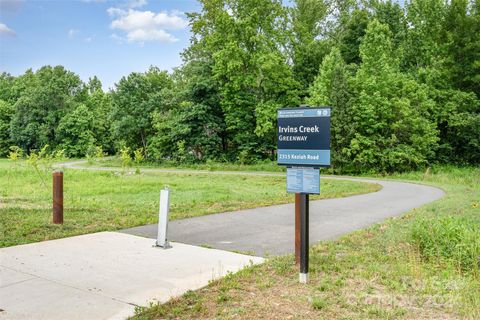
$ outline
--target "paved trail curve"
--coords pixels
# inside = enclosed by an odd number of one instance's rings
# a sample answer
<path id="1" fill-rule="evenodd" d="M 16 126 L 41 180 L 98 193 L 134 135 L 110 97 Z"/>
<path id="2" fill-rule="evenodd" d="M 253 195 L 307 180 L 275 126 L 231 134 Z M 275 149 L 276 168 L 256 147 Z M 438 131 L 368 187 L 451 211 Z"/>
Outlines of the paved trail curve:
<path id="1" fill-rule="evenodd" d="M 206 245 L 219 249 L 234 251 L 248 252 L 258 256 L 283 254 L 294 252 L 294 204 L 285 204 L 209 215 L 170 222 L 169 227 L 169 240 L 195 245 Z M 360 181 L 380 184 L 383 188 L 377 192 L 343 198 L 310 201 L 310 244 L 323 240 L 332 239 L 349 232 L 363 228 L 387 218 L 400 215 L 407 211 L 438 199 L 445 195 L 441 189 L 424 185 L 403 182 L 326 176 L 321 179 L 339 179 Z M 141 169 L 145 172 L 168 172 L 210 174 L 285 175 L 281 173 L 236 172 L 222 171 L 184 170 L 152 169 Z M 152 238 L 157 236 L 157 224 L 126 229 L 121 232 Z M 82 161 L 66 163 L 59 165 L 65 167 L 90 170 L 115 171 L 120 170 L 116 168 L 82 167 Z"/>

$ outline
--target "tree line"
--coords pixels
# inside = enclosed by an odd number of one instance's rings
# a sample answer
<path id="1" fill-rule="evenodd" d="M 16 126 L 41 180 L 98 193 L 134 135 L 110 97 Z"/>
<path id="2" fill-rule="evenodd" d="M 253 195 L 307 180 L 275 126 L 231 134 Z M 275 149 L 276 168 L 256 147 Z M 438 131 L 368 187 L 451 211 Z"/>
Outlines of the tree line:
<path id="1" fill-rule="evenodd" d="M 64 150 L 68 157 L 82 157 L 103 150 L 111 155 L 124 148 L 140 151 L 151 161 L 203 162 L 208 160 L 247 163 L 276 158 L 276 112 L 279 108 L 306 104 L 314 106 L 332 106 L 332 166 L 336 172 L 387 172 L 417 169 L 435 163 L 480 164 L 480 0 L 413 0 L 401 5 L 393 1 L 367 0 L 295 0 L 290 7 L 277 0 L 200 0 L 202 11 L 188 14 L 192 34 L 190 45 L 182 54 L 183 64 L 170 73 L 153 67 L 142 73 L 134 72 L 119 80 L 109 92 L 103 92 L 100 80 L 95 76 L 85 83 L 74 73 L 60 66 L 45 66 L 36 71 L 28 70 L 17 78 L 3 72 L 0 77 L 0 156 L 6 156 L 13 145 L 27 153 L 47 145 L 53 150 Z"/>

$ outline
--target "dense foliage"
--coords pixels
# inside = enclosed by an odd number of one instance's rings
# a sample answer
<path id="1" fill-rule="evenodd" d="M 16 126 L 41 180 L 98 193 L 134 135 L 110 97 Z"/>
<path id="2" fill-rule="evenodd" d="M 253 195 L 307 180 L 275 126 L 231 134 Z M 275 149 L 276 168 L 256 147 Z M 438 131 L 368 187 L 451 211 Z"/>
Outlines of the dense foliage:
<path id="1" fill-rule="evenodd" d="M 28 70 L 18 78 L 5 73 L 0 76 L 0 156 L 8 155 L 10 146 L 18 146 L 27 153 L 48 144 L 52 149 L 63 150 L 69 157 L 82 157 L 102 150 L 111 154 L 125 149 L 141 151 L 147 159 L 156 161 L 169 160 L 196 162 L 206 160 L 249 162 L 266 159 L 274 160 L 276 145 L 276 112 L 278 108 L 303 104 L 332 106 L 332 167 L 338 172 L 378 171 L 389 172 L 420 168 L 436 163 L 480 164 L 480 0 L 411 0 L 402 6 L 394 1 L 362 0 L 297 0 L 288 7 L 279 0 L 200 0 L 202 11 L 188 14 L 192 33 L 190 46 L 182 53 L 184 63 L 171 74 L 153 67 L 143 73 L 133 73 L 121 79 L 110 92 L 103 92 L 99 79 L 94 77 L 84 84 L 76 74 L 59 67 L 46 66 L 36 71 Z"/>

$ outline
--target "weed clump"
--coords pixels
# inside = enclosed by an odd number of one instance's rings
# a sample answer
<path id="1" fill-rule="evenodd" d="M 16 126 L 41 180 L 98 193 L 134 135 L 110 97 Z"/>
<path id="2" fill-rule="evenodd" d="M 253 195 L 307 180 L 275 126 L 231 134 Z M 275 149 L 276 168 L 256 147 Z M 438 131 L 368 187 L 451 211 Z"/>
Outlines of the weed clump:
<path id="1" fill-rule="evenodd" d="M 419 248 L 421 256 L 426 260 L 431 261 L 441 259 L 456 266 L 463 271 L 476 272 L 480 269 L 480 227 L 471 219 L 459 216 L 448 216 L 430 218 L 420 217 L 413 223 L 411 235 L 411 239 L 415 245 Z"/>

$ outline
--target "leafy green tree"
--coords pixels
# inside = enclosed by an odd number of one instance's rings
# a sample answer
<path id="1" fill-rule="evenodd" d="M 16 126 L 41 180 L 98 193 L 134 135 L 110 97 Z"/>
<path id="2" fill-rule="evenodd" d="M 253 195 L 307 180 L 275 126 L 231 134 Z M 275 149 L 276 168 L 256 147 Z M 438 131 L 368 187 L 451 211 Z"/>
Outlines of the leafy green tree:
<path id="1" fill-rule="evenodd" d="M 224 114 L 228 139 L 227 144 L 232 159 L 242 151 L 250 154 L 252 158 L 272 155 L 275 147 L 275 132 L 276 110 L 281 107 L 298 104 L 298 85 L 293 76 L 286 52 L 289 40 L 287 28 L 288 22 L 287 11 L 278 0 L 217 0 L 213 1 L 201 0 L 202 12 L 191 15 L 191 23 L 195 41 L 191 50 L 207 51 L 213 59 L 212 73 L 219 86 L 221 105 Z"/>
<path id="2" fill-rule="evenodd" d="M 154 67 L 143 73 L 133 73 L 119 81 L 112 92 L 103 92 L 101 82 L 95 75 L 84 84 L 78 76 L 60 66 L 46 66 L 35 72 L 28 70 L 17 78 L 5 73 L 0 73 L 0 156 L 5 156 L 7 146 L 17 145 L 34 159 L 36 152 L 48 144 L 55 150 L 65 148 L 69 156 L 81 156 L 97 147 L 112 154 L 117 150 L 143 150 L 146 158 L 159 160 L 202 161 L 211 159 L 249 163 L 257 159 L 274 158 L 276 142 L 276 112 L 278 108 L 298 105 L 302 100 L 314 105 L 332 105 L 332 161 L 335 171 L 342 172 L 410 170 L 438 161 L 448 163 L 479 164 L 480 158 L 480 0 L 411 0 L 402 5 L 396 0 L 296 0 L 287 5 L 282 0 L 200 0 L 201 12 L 188 14 L 192 30 L 191 46 L 182 53 L 184 64 L 170 75 Z"/>
<path id="3" fill-rule="evenodd" d="M 400 50 L 405 40 L 407 32 L 407 22 L 404 10 L 397 1 L 388 0 L 384 1 L 379 1 L 375 0 L 371 5 L 372 5 L 374 13 L 374 17 L 380 22 L 387 25 L 392 34 L 392 45 L 396 50 Z M 403 54 L 403 52 L 399 51 L 398 54 L 399 55 Z"/>
<path id="4" fill-rule="evenodd" d="M 112 128 L 112 136 L 118 147 L 126 145 L 133 149 L 142 148 L 146 149 L 149 140 L 153 134 L 152 119 L 153 112 L 167 109 L 168 103 L 164 97 L 165 91 L 172 87 L 172 81 L 166 71 L 161 71 L 155 67 L 151 67 L 146 73 L 133 73 L 121 79 L 112 93 L 112 110 L 111 114 Z"/>
<path id="5" fill-rule="evenodd" d="M 4 157 L 8 155 L 10 146 L 12 145 L 12 141 L 10 139 L 9 129 L 10 127 L 10 122 L 13 115 L 13 107 L 7 102 L 3 100 L 0 100 L 0 157 Z"/>
<path id="6" fill-rule="evenodd" d="M 312 106 L 332 106 L 331 129 L 332 166 L 334 170 L 340 170 L 344 167 L 348 166 L 350 159 L 345 153 L 349 146 L 354 133 L 352 129 L 353 120 L 350 113 L 350 104 L 351 94 L 349 84 L 351 76 L 338 48 L 333 48 L 323 61 L 318 74 L 310 90 L 310 97 L 306 102 Z"/>
<path id="7" fill-rule="evenodd" d="M 351 170 L 356 171 L 368 170 L 386 172 L 398 171 L 413 169 L 427 165 L 434 156 L 438 138 L 434 122 L 428 120 L 433 101 L 428 98 L 428 89 L 399 72 L 398 61 L 392 51 L 391 34 L 388 27 L 374 19 L 369 25 L 360 49 L 360 54 L 362 62 L 353 82 L 354 96 L 351 109 L 353 122 L 354 136 L 345 152 L 351 157 Z"/>
<path id="8" fill-rule="evenodd" d="M 216 159 L 220 158 L 221 145 L 222 141 L 219 132 L 222 128 L 220 119 L 213 117 L 207 105 L 195 104 L 184 102 L 180 107 L 165 114 L 156 114 L 154 123 L 157 133 L 150 148 L 155 150 L 154 157 L 158 159 L 171 158 L 181 161 L 188 161 L 192 162 L 197 160 Z"/>
<path id="9" fill-rule="evenodd" d="M 225 141 L 225 124 L 223 120 L 223 112 L 220 106 L 218 87 L 212 76 L 211 60 L 194 58 L 190 57 L 190 61 L 174 73 L 176 91 L 174 95 L 177 106 L 169 111 L 155 114 L 153 122 L 156 132 L 149 147 L 151 156 L 158 160 L 168 158 L 180 161 L 201 161 L 209 159 L 220 160 L 226 148 Z"/>
<path id="10" fill-rule="evenodd" d="M 77 75 L 71 72 L 66 70 L 61 66 L 46 66 L 41 68 L 34 74 L 28 70 L 25 75 L 18 78 L 14 86 L 14 90 L 21 92 L 21 95 L 15 103 L 14 106 L 15 111 L 11 122 L 11 138 L 14 144 L 20 146 L 25 150 L 38 149 L 48 144 L 54 149 L 58 143 L 55 138 L 55 134 L 59 121 L 69 112 L 86 99 L 86 92 L 83 83 Z"/>
<path id="11" fill-rule="evenodd" d="M 89 150 L 95 147 L 95 140 L 93 130 L 93 121 L 94 116 L 85 105 L 81 104 L 74 110 L 63 117 L 59 123 L 57 130 L 57 140 L 59 143 L 57 149 L 65 151 L 65 155 L 69 157 L 82 157 L 86 156 Z"/>
<path id="12" fill-rule="evenodd" d="M 111 154 L 114 153 L 113 141 L 111 133 L 111 127 L 110 116 L 112 112 L 112 98 L 110 93 L 106 93 L 102 91 L 101 83 L 98 79 L 94 82 L 90 81 L 89 89 L 90 93 L 85 103 L 89 110 L 93 115 L 93 129 L 92 129 L 97 145 L 102 147 L 103 150 Z"/>
<path id="13" fill-rule="evenodd" d="M 469 112 L 461 112 L 453 114 L 451 118 L 449 119 L 448 136 L 450 140 L 451 152 L 448 158 L 449 163 L 466 164 L 480 165 L 480 111 L 479 113 L 480 105 L 476 99 L 476 106 L 477 112 L 473 113 Z"/>
<path id="14" fill-rule="evenodd" d="M 102 84 L 100 80 L 97 76 L 92 77 L 94 78 L 89 78 L 89 80 L 87 84 L 86 85 L 90 94 L 92 94 L 98 91 L 102 91 L 103 92 L 102 88 Z"/>
<path id="15" fill-rule="evenodd" d="M 324 37 L 324 31 L 321 24 L 325 20 L 329 10 L 329 4 L 324 0 L 295 0 L 295 4 L 291 12 L 293 39 L 292 47 L 293 55 L 293 72 L 295 79 L 302 85 L 301 97 L 308 95 L 308 89 L 318 72 L 318 69 L 324 57 L 328 52 L 330 43 Z"/>
<path id="16" fill-rule="evenodd" d="M 446 9 L 444 0 L 412 0 L 407 6 L 407 22 L 409 26 L 404 45 L 404 52 L 403 63 L 408 70 L 415 72 L 429 67 L 442 58 L 442 52 L 441 39 Z"/>
<path id="17" fill-rule="evenodd" d="M 23 96 L 26 90 L 38 86 L 38 82 L 36 77 L 32 70 L 28 69 L 25 73 L 19 76 L 14 77 L 9 74 L 3 72 L 0 76 L 0 93 L 1 99 L 10 103 L 13 107 L 17 101 Z"/>
<path id="18" fill-rule="evenodd" d="M 477 120 L 480 113 L 478 97 L 480 80 L 479 74 L 480 48 L 480 42 L 478 16 L 475 15 L 474 3 L 461 0 L 454 0 L 448 3 L 430 0 L 425 2 L 413 3 L 408 7 L 410 24 L 417 27 L 408 29 L 406 46 L 411 44 L 413 38 L 418 44 L 418 48 L 409 47 L 405 59 L 409 59 L 413 55 L 417 62 L 411 65 L 410 73 L 415 75 L 417 79 L 429 87 L 429 95 L 435 102 L 430 113 L 430 119 L 435 122 L 439 133 L 439 146 L 436 157 L 440 162 L 461 163 L 478 163 L 478 141 L 480 134 L 478 127 Z"/>
<path id="19" fill-rule="evenodd" d="M 342 53 L 344 59 L 347 64 L 353 63 L 358 64 L 360 63 L 360 57 L 359 48 L 366 31 L 367 26 L 371 18 L 369 12 L 365 9 L 357 9 L 359 8 L 353 10 L 353 11 L 345 22 L 341 32 L 340 38 L 340 42 L 339 46 Z"/>
<path id="20" fill-rule="evenodd" d="M 452 0 L 445 13 L 445 22 L 443 26 L 443 38 L 446 55 L 445 67 L 448 71 L 448 76 L 452 83 L 452 87 L 460 90 L 474 92 L 480 99 L 480 17 L 479 13 L 475 11 L 474 3 L 472 0 L 469 8 L 469 1 L 465 0 Z"/>
<path id="21" fill-rule="evenodd" d="M 441 89 L 435 88 L 433 84 L 429 82 L 429 94 L 435 103 L 431 117 L 436 124 L 439 132 L 439 146 L 436 157 L 437 160 L 444 163 L 472 164 L 476 164 L 480 163 L 480 129 L 478 125 L 480 114 L 480 102 L 473 92 L 465 92 L 454 89 Z"/>
<path id="22" fill-rule="evenodd" d="M 17 98 L 14 89 L 15 77 L 14 77 L 7 73 L 4 72 L 0 74 L 0 99 L 13 105 L 15 102 Z"/>

